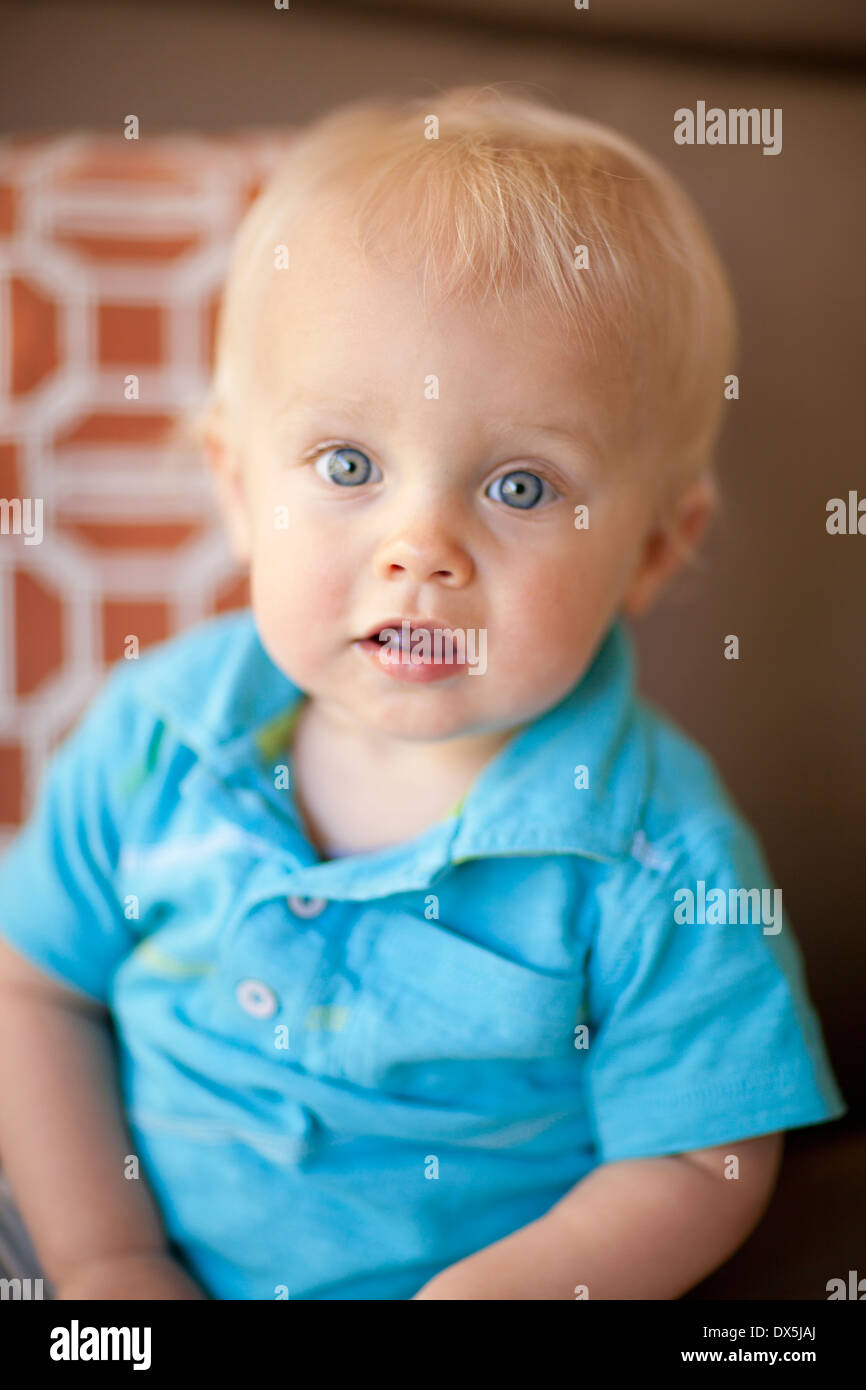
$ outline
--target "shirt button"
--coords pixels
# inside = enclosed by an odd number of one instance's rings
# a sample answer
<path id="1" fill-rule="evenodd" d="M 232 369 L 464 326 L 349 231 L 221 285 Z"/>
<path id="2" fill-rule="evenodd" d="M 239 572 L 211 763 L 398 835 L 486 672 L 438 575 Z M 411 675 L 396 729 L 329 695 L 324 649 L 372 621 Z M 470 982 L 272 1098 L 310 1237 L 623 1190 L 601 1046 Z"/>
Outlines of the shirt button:
<path id="1" fill-rule="evenodd" d="M 328 900 L 323 898 L 296 896 L 289 896 L 288 905 L 294 914 L 302 918 L 311 918 L 319 915 L 328 906 Z"/>
<path id="2" fill-rule="evenodd" d="M 236 997 L 241 1007 L 252 1016 L 260 1018 L 266 1018 L 271 1016 L 277 1011 L 278 1005 L 277 997 L 271 989 L 260 981 L 251 979 L 247 979 L 239 983 L 236 989 Z"/>

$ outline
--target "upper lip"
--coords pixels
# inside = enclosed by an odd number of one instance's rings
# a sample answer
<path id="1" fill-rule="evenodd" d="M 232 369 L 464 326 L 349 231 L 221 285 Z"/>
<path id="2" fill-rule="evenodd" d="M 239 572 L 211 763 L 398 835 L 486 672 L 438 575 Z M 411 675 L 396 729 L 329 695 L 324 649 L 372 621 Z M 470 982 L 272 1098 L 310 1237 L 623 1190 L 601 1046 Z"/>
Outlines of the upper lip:
<path id="1" fill-rule="evenodd" d="M 453 625 L 435 617 L 410 617 L 406 615 L 400 615 L 380 621 L 371 626 L 358 640 L 368 640 L 386 628 L 401 630 L 403 622 L 409 622 L 410 631 L 417 629 L 453 629 Z"/>

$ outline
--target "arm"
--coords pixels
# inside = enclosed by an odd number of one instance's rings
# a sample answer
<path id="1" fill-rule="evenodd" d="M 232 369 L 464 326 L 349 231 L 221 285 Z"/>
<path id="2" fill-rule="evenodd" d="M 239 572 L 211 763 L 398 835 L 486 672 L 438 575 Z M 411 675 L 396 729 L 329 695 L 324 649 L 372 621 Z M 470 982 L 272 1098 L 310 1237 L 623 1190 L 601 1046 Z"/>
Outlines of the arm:
<path id="1" fill-rule="evenodd" d="M 158 1209 L 145 1180 L 124 1178 L 124 1159 L 132 1150 L 132 1142 L 124 1121 L 105 1009 L 53 981 L 0 938 L 0 1156 L 22 1216 L 47 1276 L 61 1297 L 128 1297 L 199 1298 L 204 1296 L 170 1256 Z"/>
<path id="2" fill-rule="evenodd" d="M 682 1154 L 611 1162 L 594 1169 L 541 1218 L 439 1273 L 415 1295 L 415 1299 L 574 1300 L 576 1286 L 586 1285 L 590 1299 L 676 1300 L 720 1265 L 745 1241 L 766 1210 L 778 1174 L 783 1144 L 782 1132 Z M 741 1162 L 738 1179 L 724 1178 L 725 1155 L 736 1154 Z"/>

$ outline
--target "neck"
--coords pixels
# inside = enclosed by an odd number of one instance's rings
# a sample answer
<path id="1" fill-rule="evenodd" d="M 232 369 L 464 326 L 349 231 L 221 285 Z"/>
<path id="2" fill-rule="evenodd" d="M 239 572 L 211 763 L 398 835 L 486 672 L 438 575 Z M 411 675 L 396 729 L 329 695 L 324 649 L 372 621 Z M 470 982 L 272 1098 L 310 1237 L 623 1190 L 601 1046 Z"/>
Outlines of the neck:
<path id="1" fill-rule="evenodd" d="M 479 770 L 512 738 L 518 727 L 465 734 L 436 740 L 401 738 L 377 729 L 370 729 L 347 716 L 343 710 L 309 697 L 298 718 L 297 733 L 303 728 L 305 737 L 318 739 L 327 744 L 329 753 L 351 764 L 366 764 L 403 780 L 428 775 L 432 769 L 441 777 Z"/>

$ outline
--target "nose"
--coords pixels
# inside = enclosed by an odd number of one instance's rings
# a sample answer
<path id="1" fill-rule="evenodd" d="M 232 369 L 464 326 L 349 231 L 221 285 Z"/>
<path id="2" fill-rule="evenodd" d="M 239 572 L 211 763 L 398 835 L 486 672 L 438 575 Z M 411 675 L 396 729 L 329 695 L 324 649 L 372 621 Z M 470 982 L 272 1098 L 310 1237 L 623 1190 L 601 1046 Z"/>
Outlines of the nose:
<path id="1" fill-rule="evenodd" d="M 404 574 L 419 585 L 435 579 L 451 587 L 461 587 L 469 582 L 475 569 L 467 548 L 454 536 L 453 529 L 444 525 L 442 520 L 428 516 L 416 518 L 400 527 L 378 546 L 374 559 L 377 576 L 387 579 Z"/>

